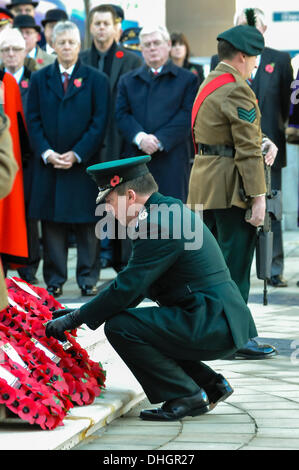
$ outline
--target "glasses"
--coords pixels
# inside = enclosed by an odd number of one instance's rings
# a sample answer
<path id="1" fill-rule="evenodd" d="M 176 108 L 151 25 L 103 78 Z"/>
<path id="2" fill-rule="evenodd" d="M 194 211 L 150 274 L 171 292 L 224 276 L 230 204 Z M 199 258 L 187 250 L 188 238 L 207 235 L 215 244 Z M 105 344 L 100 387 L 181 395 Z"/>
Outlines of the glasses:
<path id="1" fill-rule="evenodd" d="M 153 46 L 156 47 L 160 47 L 163 43 L 164 45 L 165 41 L 159 40 L 153 40 L 155 41 L 148 42 L 144 42 L 142 45 L 143 48 L 145 49 L 149 49 Z"/>
<path id="2" fill-rule="evenodd" d="M 14 52 L 15 53 L 19 52 L 24 51 L 24 49 L 16 47 L 9 47 L 1 49 L 1 53 L 6 54 L 10 52 Z"/>

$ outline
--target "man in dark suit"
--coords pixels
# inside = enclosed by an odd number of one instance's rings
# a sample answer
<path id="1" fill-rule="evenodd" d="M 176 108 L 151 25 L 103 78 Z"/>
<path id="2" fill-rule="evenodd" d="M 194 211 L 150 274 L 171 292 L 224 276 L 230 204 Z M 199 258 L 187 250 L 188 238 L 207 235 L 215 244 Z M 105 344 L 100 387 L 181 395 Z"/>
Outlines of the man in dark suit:
<path id="1" fill-rule="evenodd" d="M 111 110 L 109 118 L 109 125 L 105 139 L 105 145 L 102 157 L 103 161 L 107 161 L 119 158 L 124 149 L 124 140 L 117 127 L 114 116 L 115 104 L 118 81 L 122 75 L 142 65 L 142 60 L 135 54 L 118 45 L 115 40 L 117 17 L 116 13 L 113 7 L 108 5 L 100 5 L 91 10 L 89 17 L 90 32 L 93 40 L 91 47 L 80 54 L 80 60 L 85 64 L 93 67 L 105 73 L 109 78 L 111 93 L 112 97 Z"/>
<path id="2" fill-rule="evenodd" d="M 153 158 L 149 164 L 150 170 L 158 184 L 160 190 L 163 194 L 176 197 L 186 203 L 190 170 L 190 148 L 189 143 L 190 133 L 191 111 L 197 90 L 197 77 L 190 72 L 173 64 L 169 57 L 171 43 L 168 31 L 163 27 L 158 27 L 155 31 L 143 29 L 140 34 L 141 47 L 145 65 L 121 77 L 119 84 L 116 108 L 116 117 L 118 125 L 126 140 L 126 152 L 135 155 L 150 154 Z"/>
<path id="3" fill-rule="evenodd" d="M 272 189 L 277 190 L 281 190 L 281 180 L 282 168 L 286 166 L 286 151 L 285 124 L 289 116 L 290 98 L 292 89 L 290 85 L 293 80 L 293 71 L 291 66 L 290 57 L 288 53 L 265 47 L 260 57 L 259 64 L 256 73 L 249 82 L 250 86 L 256 95 L 261 113 L 261 124 L 262 132 L 278 146 L 278 151 L 276 159 L 271 169 L 271 175 Z M 284 258 L 281 221 L 272 220 L 272 230 L 274 235 L 273 242 L 273 253 L 271 279 L 268 283 L 275 287 L 287 287 L 287 282 L 283 277 Z M 263 12 L 256 8 L 252 9 L 255 16 L 257 28 L 263 35 L 268 27 L 265 24 Z M 237 13 L 235 17 L 235 25 L 248 24 L 248 9 L 244 9 L 241 13 Z M 211 62 L 212 71 L 218 63 L 218 56 L 213 56 Z"/>
<path id="4" fill-rule="evenodd" d="M 157 184 L 148 170 L 149 156 L 141 156 L 92 166 L 87 171 L 95 180 L 100 190 L 98 202 L 105 200 L 108 210 L 129 229 L 133 240 L 132 255 L 127 267 L 94 299 L 75 310 L 60 310 L 53 313 L 54 319 L 46 325 L 46 335 L 65 341 L 64 331 L 85 323 L 92 329 L 96 329 L 104 323 L 107 338 L 141 384 L 151 403 L 165 402 L 161 408 L 141 411 L 140 417 L 145 420 L 172 421 L 205 413 L 230 396 L 234 391 L 224 377 L 202 362 L 225 357 L 246 341 L 251 334 L 256 334 L 256 328 L 250 312 L 230 274 L 216 240 L 204 224 L 199 214 L 191 211 L 178 199 L 164 196 L 157 191 Z M 157 306 L 134 308 L 146 297 L 156 302 Z M 185 234 L 186 225 L 193 228 L 192 234 Z"/>
<path id="5" fill-rule="evenodd" d="M 93 39 L 92 46 L 80 54 L 81 61 L 86 64 L 102 71 L 108 76 L 110 84 L 111 96 L 112 100 L 110 109 L 109 122 L 104 142 L 104 147 L 102 153 L 102 161 L 108 161 L 114 159 L 119 159 L 124 150 L 124 139 L 117 126 L 115 119 L 115 106 L 118 80 L 124 74 L 142 65 L 142 59 L 135 54 L 118 45 L 115 40 L 116 36 L 118 21 L 117 13 L 114 7 L 110 5 L 99 5 L 91 10 L 89 17 L 89 22 L 90 32 Z M 110 240 L 107 238 L 101 242 L 101 268 L 112 266 L 118 269 L 121 265 L 126 263 L 127 259 L 128 245 L 126 241 Z"/>
<path id="6" fill-rule="evenodd" d="M 53 41 L 57 55 L 55 63 L 33 74 L 31 80 L 28 99 L 27 123 L 35 157 L 34 177 L 30 205 L 30 216 L 42 220 L 44 256 L 43 273 L 49 292 L 57 296 L 62 294 L 62 287 L 67 278 L 67 252 L 68 232 L 71 225 L 76 235 L 78 259 L 77 264 L 77 281 L 83 295 L 96 295 L 96 285 L 99 275 L 99 244 L 95 234 L 95 225 L 96 219 L 92 202 L 96 196 L 94 188 L 90 184 L 86 171 L 86 166 L 100 161 L 100 152 L 106 128 L 110 93 L 108 80 L 105 75 L 82 64 L 78 58 L 80 49 L 80 34 L 76 24 L 69 22 L 59 22 L 55 27 L 53 33 Z"/>

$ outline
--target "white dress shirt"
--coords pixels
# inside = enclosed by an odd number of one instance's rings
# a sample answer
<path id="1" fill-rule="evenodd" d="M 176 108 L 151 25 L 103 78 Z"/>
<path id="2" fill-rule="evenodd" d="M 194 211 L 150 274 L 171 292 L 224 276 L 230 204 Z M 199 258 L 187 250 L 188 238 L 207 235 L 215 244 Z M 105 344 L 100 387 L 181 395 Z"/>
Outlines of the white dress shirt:
<path id="1" fill-rule="evenodd" d="M 71 76 L 76 65 L 76 64 L 73 65 L 67 69 L 66 69 L 60 64 L 59 63 L 59 68 L 61 75 L 62 82 L 64 82 L 65 78 L 63 74 L 66 72 L 69 76 L 70 77 Z M 48 149 L 41 155 L 43 160 L 44 160 L 44 163 L 47 164 L 47 160 L 50 155 L 54 152 L 53 149 Z M 76 158 L 79 164 L 82 160 L 78 154 L 74 152 Z"/>

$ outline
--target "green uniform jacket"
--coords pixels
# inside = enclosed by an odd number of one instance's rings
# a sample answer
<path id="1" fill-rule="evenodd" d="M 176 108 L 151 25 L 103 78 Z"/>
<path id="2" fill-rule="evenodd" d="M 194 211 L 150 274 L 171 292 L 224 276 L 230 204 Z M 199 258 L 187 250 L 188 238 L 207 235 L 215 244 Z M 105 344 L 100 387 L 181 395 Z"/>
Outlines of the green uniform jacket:
<path id="1" fill-rule="evenodd" d="M 250 311 L 243 300 L 236 285 L 232 280 L 222 254 L 214 237 L 203 223 L 199 215 L 191 211 L 178 199 L 163 196 L 159 193 L 153 193 L 145 205 L 145 211 L 140 213 L 138 226 L 135 232 L 139 237 L 134 240 L 132 254 L 127 267 L 102 291 L 93 299 L 80 308 L 81 323 L 86 323 L 91 329 L 95 329 L 113 316 L 125 311 L 137 317 L 163 338 L 164 333 L 171 336 L 173 344 L 194 349 L 221 350 L 227 342 L 227 324 L 231 333 L 232 343 L 238 348 L 243 346 L 249 338 L 258 335 Z M 145 297 L 157 302 L 160 308 L 135 308 Z M 171 219 L 170 229 L 166 222 Z"/>
<path id="2" fill-rule="evenodd" d="M 188 202 L 192 206 L 196 204 L 203 204 L 203 209 L 222 209 L 234 206 L 247 209 L 247 204 L 240 199 L 239 190 L 243 186 L 246 196 L 254 196 L 266 193 L 263 158 L 261 151 L 262 137 L 260 125 L 261 116 L 256 97 L 252 90 L 236 69 L 221 62 L 214 71 L 210 73 L 201 86 L 199 91 L 213 79 L 225 73 L 234 74 L 235 82 L 229 83 L 217 89 L 206 98 L 202 104 L 197 115 L 194 126 L 195 142 L 210 145 L 227 145 L 235 148 L 235 158 L 209 155 L 196 155 L 190 178 Z"/>
<path id="3" fill-rule="evenodd" d="M 9 121 L 7 117 L 3 118 L 0 114 L 0 199 L 4 198 L 8 195 L 12 188 L 14 180 L 16 174 L 18 169 L 17 164 L 13 156 L 12 139 L 9 130 Z M 1 263 L 1 258 L 0 260 L 0 311 L 4 309 L 7 305 L 7 294 L 4 279 Z"/>

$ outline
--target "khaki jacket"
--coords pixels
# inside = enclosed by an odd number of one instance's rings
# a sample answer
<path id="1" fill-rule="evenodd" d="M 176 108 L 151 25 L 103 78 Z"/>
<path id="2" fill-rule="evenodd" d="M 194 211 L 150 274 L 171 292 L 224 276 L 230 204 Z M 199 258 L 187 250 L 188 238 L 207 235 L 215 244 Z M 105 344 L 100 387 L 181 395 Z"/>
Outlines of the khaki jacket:
<path id="1" fill-rule="evenodd" d="M 9 120 L 0 115 L 0 199 L 4 198 L 8 195 L 12 188 L 14 180 L 17 170 L 17 164 L 13 156 L 12 140 L 9 131 Z M 4 309 L 7 305 L 7 296 L 2 267 L 0 257 L 0 311 Z"/>
<path id="2" fill-rule="evenodd" d="M 32 72 L 39 70 L 49 65 L 54 63 L 56 59 L 56 55 L 51 55 L 46 52 L 39 47 L 37 47 L 37 53 L 34 59 L 30 57 L 26 57 L 24 61 L 24 65 Z"/>
<path id="3" fill-rule="evenodd" d="M 37 53 L 35 59 L 37 64 L 37 68 L 38 70 L 55 62 L 56 58 L 56 55 L 51 55 L 39 47 L 37 47 Z"/>
<path id="4" fill-rule="evenodd" d="M 197 115 L 194 126 L 195 142 L 210 145 L 227 145 L 235 148 L 235 158 L 209 155 L 196 155 L 190 177 L 188 202 L 193 208 L 195 204 L 203 204 L 203 209 L 216 209 L 229 208 L 233 205 L 245 209 L 249 205 L 240 199 L 239 190 L 242 185 L 247 196 L 255 196 L 266 192 L 263 158 L 261 151 L 262 137 L 260 125 L 261 116 L 255 95 L 238 71 L 227 65 L 220 63 L 214 71 L 210 73 L 201 86 L 199 91 L 209 82 L 216 77 L 225 73 L 232 73 L 236 80 L 217 89 L 205 99 Z"/>

